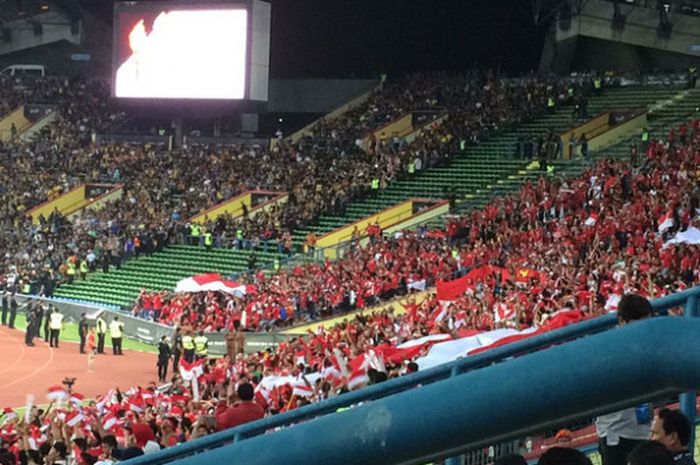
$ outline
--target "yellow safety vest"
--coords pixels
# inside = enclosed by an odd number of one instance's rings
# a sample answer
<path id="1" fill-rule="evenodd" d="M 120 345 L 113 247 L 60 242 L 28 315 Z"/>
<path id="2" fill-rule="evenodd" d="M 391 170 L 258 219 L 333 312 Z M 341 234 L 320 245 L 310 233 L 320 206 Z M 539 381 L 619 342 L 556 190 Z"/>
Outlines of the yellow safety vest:
<path id="1" fill-rule="evenodd" d="M 199 237 L 200 235 L 200 229 L 199 225 L 195 225 L 197 224 L 191 226 L 191 235 L 195 237 Z"/>
<path id="2" fill-rule="evenodd" d="M 80 264 L 80 272 L 83 273 L 87 273 L 89 268 L 88 269 L 88 265 L 87 261 L 83 260 Z"/>
<path id="3" fill-rule="evenodd" d="M 111 325 L 109 326 L 110 332 L 110 336 L 113 338 L 121 338 L 122 336 L 122 326 L 121 322 L 115 321 L 109 324 Z"/>
<path id="4" fill-rule="evenodd" d="M 193 350 L 195 346 L 194 347 L 194 342 L 192 337 L 187 335 L 182 337 L 182 341 L 183 349 L 186 350 Z"/>
<path id="5" fill-rule="evenodd" d="M 555 106 L 555 102 L 553 98 L 552 97 L 548 97 L 547 102 L 547 107 L 551 108 Z"/>
<path id="6" fill-rule="evenodd" d="M 204 236 L 204 241 L 205 245 L 209 246 L 212 245 L 213 241 L 213 237 L 211 233 L 210 232 L 206 232 Z"/>
<path id="7" fill-rule="evenodd" d="M 74 263 L 70 262 L 67 265 L 67 274 L 70 275 L 75 275 L 76 273 L 76 268 Z"/>
<path id="8" fill-rule="evenodd" d="M 197 355 L 207 356 L 207 348 L 206 343 L 207 345 L 208 340 L 206 336 L 198 336 L 194 338 L 195 351 Z"/>
<path id="9" fill-rule="evenodd" d="M 371 188 L 374 190 L 378 190 L 380 185 L 380 182 L 378 178 L 374 178 L 371 183 Z"/>

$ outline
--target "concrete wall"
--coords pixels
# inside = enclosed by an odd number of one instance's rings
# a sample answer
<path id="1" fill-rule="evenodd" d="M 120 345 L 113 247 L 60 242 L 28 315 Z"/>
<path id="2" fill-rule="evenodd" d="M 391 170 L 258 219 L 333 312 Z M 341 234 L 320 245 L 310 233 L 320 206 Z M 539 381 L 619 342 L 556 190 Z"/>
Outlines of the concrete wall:
<path id="1" fill-rule="evenodd" d="M 612 2 L 601 0 L 588 0 L 585 4 L 581 13 L 572 17 L 569 30 L 562 30 L 557 24 L 555 32 L 557 42 L 562 42 L 575 37 L 588 37 L 670 52 L 700 57 L 700 50 L 695 51 L 694 46 L 700 44 L 700 18 L 671 12 L 668 16 L 669 22 L 673 25 L 670 38 L 666 39 L 659 38 L 657 32 L 659 21 L 659 12 L 655 7 L 657 2 L 650 2 L 651 8 L 625 5 L 620 6 L 621 12 L 626 18 L 624 30 L 614 30 L 611 26 L 614 11 Z"/>
<path id="2" fill-rule="evenodd" d="M 35 35 L 33 24 L 23 19 L 9 22 L 5 25 L 11 30 L 11 42 L 0 41 L 0 55 L 3 55 L 61 41 L 66 41 L 74 43 L 80 43 L 82 25 L 78 29 L 78 34 L 72 34 L 70 20 L 60 13 L 55 11 L 46 12 L 33 17 L 33 20 L 42 24 L 42 35 Z"/>
<path id="3" fill-rule="evenodd" d="M 270 82 L 267 112 L 278 113 L 328 113 L 340 107 L 349 101 L 367 92 L 376 87 L 378 81 L 373 79 L 272 79 Z"/>

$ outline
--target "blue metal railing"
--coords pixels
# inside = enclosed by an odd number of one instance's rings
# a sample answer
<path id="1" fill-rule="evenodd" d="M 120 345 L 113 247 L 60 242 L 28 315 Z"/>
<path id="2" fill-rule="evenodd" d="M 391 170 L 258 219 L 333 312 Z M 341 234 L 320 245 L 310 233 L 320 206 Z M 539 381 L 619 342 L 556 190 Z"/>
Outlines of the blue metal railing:
<path id="1" fill-rule="evenodd" d="M 437 367 L 351 392 L 326 401 L 306 406 L 289 412 L 250 423 L 170 448 L 157 453 L 128 461 L 129 465 L 155 465 L 179 460 L 200 452 L 234 443 L 238 444 L 266 432 L 300 423 L 313 424 L 309 420 L 336 412 L 339 408 L 375 400 L 378 404 L 391 401 L 388 397 L 398 393 L 405 394 L 419 386 L 423 386 L 422 391 L 430 384 L 450 378 L 485 373 L 502 361 L 536 352 L 535 356 L 551 352 L 540 350 L 558 344 L 605 331 L 617 325 L 616 315 L 610 314 L 566 327 L 535 337 L 514 343 Z M 692 289 L 667 296 L 653 301 L 653 307 L 660 315 L 666 315 L 669 309 L 684 306 L 686 317 L 698 316 L 698 301 L 700 286 Z M 695 418 L 695 393 L 681 394 L 681 408 L 694 424 Z M 569 421 L 571 415 L 561 415 L 561 422 Z M 484 437 L 494 442 L 506 437 Z M 571 343 L 556 348 L 562 349 L 575 344 Z M 630 395 L 629 400 L 634 401 L 639 400 Z M 444 453 L 459 452 L 444 449 Z M 584 342 L 590 338 L 585 338 L 575 342 Z M 490 386 L 484 385 L 482 389 L 488 390 Z M 479 373 L 467 373 L 477 369 Z M 369 407 L 376 404 L 369 402 Z M 627 327 L 640 326 L 636 324 Z M 344 413 L 351 413 L 356 409 Z"/>

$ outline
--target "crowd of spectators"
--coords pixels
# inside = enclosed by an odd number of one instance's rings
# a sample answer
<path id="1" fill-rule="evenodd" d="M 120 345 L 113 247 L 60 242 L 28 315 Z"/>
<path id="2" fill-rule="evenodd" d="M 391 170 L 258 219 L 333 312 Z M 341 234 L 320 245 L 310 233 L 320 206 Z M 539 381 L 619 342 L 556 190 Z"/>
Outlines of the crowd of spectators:
<path id="1" fill-rule="evenodd" d="M 329 211 L 343 211 L 348 202 L 367 193 L 372 179 L 379 178 L 382 187 L 407 174 L 409 163 L 418 171 L 440 163 L 469 144 L 481 142 L 494 132 L 544 111 L 548 97 L 564 101 L 566 86 L 575 85 L 583 93 L 591 84 L 585 77 L 570 81 L 527 77 L 517 80 L 501 79 L 490 73 L 473 72 L 462 75 L 418 74 L 395 83 L 388 83 L 365 103 L 341 117 L 321 121 L 308 136 L 293 144 L 284 141 L 271 150 L 260 146 L 194 147 L 170 151 L 156 145 L 93 144 L 93 135 L 121 121 L 125 115 L 110 106 L 107 86 L 100 82 L 50 78 L 30 80 L 4 78 L 0 84 L 0 99 L 8 107 L 36 100 L 54 105 L 60 117 L 29 142 L 15 138 L 0 146 L 0 172 L 8 181 L 1 189 L 0 226 L 4 232 L 2 246 L 7 251 L 0 265 L 1 284 L 20 290 L 50 295 L 56 285 L 75 278 L 82 267 L 90 270 L 120 265 L 123 260 L 142 251 L 156 250 L 175 240 L 184 241 L 190 233 L 188 218 L 239 193 L 256 188 L 289 192 L 287 205 L 260 215 L 248 215 L 241 219 L 224 218 L 204 225 L 216 235 L 216 243 L 230 247 L 239 228 L 252 245 L 282 240 L 281 252 L 293 252 L 289 232 Z M 68 219 L 55 212 L 35 225 L 26 218 L 27 210 L 82 183 L 123 183 L 124 196 L 98 212 L 85 210 Z M 427 127 L 413 143 L 407 145 L 386 139 L 372 140 L 368 150 L 360 150 L 360 139 L 403 113 L 424 111 L 449 114 L 446 123 Z"/>
<path id="2" fill-rule="evenodd" d="M 460 314 L 467 325 L 488 330 L 498 323 L 494 309 L 518 319 L 499 323 L 528 326 L 539 321 L 542 315 L 563 308 L 578 308 L 593 316 L 612 309 L 623 292 L 634 292 L 654 298 L 699 282 L 700 246 L 691 244 L 665 245 L 676 233 L 698 224 L 700 193 L 695 169 L 700 146 L 699 120 L 693 120 L 686 144 L 652 141 L 641 166 L 635 169 L 625 161 L 604 160 L 590 167 L 582 176 L 570 179 L 541 178 L 535 183 L 526 183 L 517 195 L 495 199 L 482 210 L 450 219 L 444 230 L 416 230 L 373 240 L 365 247 L 356 247 L 341 260 L 295 267 L 267 276 L 262 271 L 250 277 L 259 292 L 240 297 L 217 293 L 200 294 L 142 293 L 133 313 L 175 326 L 185 321 L 207 331 L 230 330 L 236 320 L 251 330 L 264 330 L 333 315 L 374 304 L 404 293 L 463 275 L 469 276 L 469 291 L 459 297 L 451 310 Z M 424 302 L 424 314 L 431 314 L 439 304 L 435 298 Z M 659 227 L 666 215 L 673 219 L 668 227 Z"/>

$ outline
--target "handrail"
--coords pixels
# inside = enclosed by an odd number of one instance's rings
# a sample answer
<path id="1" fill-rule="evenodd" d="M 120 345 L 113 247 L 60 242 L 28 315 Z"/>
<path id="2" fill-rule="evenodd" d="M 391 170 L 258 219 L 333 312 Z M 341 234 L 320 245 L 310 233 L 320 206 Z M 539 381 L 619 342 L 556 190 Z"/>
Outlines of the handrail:
<path id="1" fill-rule="evenodd" d="M 316 404 L 308 405 L 292 411 L 246 424 L 170 448 L 161 451 L 157 453 L 128 461 L 128 465 L 158 465 L 183 458 L 203 450 L 222 446 L 235 441 L 234 447 L 238 448 L 235 456 L 244 456 L 247 464 L 255 463 L 249 449 L 240 455 L 238 450 L 245 448 L 241 444 L 258 443 L 260 439 L 242 441 L 240 440 L 277 428 L 290 425 L 335 412 L 340 408 L 368 401 L 374 401 L 368 407 L 381 403 L 389 403 L 394 401 L 385 397 L 401 391 L 412 391 L 418 386 L 428 389 L 444 383 L 424 385 L 453 377 L 462 378 L 462 374 L 480 377 L 489 370 L 503 365 L 497 363 L 515 357 L 550 357 L 554 350 L 541 351 L 541 349 L 613 328 L 618 324 L 615 313 L 602 316 L 491 350 L 423 371 L 351 392 Z M 658 314 L 666 315 L 669 309 L 686 304 L 686 315 L 695 317 L 698 311 L 697 306 L 700 290 L 700 286 L 655 300 L 652 304 Z M 678 356 L 683 360 L 690 361 L 693 351 L 679 343 L 678 335 L 674 333 L 674 344 L 668 344 L 668 335 L 671 331 L 651 331 L 655 338 L 661 337 L 661 341 L 653 341 L 645 338 L 642 345 L 637 344 L 634 348 L 641 350 L 645 348 L 653 354 L 659 347 L 672 348 L 679 352 Z M 664 365 L 671 357 L 664 351 L 660 366 L 648 365 L 664 372 L 667 379 L 677 379 L 678 383 L 672 388 L 682 387 L 686 390 L 700 389 L 700 353 L 695 356 L 697 383 L 689 387 L 680 383 L 682 376 L 678 378 L 679 373 L 671 370 L 676 366 L 672 363 Z M 692 345 L 696 352 L 700 352 L 700 346 L 696 341 L 697 335 L 700 331 L 700 321 L 683 321 L 679 318 L 674 322 L 672 318 L 664 318 L 664 325 L 670 324 L 685 331 L 692 327 Z M 630 399 L 637 402 L 643 395 L 627 389 L 623 391 L 626 395 L 597 413 L 625 406 Z M 580 360 L 580 354 L 585 353 L 589 359 L 591 355 L 585 350 L 570 350 L 571 346 L 590 345 L 593 336 L 556 347 L 559 352 L 563 350 L 574 353 Z M 537 429 L 572 421 L 578 417 L 572 412 L 567 415 L 563 412 L 545 424 L 538 424 Z M 606 376 L 610 375 L 609 365 L 615 362 L 617 371 L 620 363 L 631 363 L 628 357 L 616 357 L 616 352 L 610 351 L 604 372 Z M 640 328 L 656 327 L 660 322 L 653 321 L 624 326 L 625 334 Z M 336 433 L 338 428 L 325 429 L 325 434 L 332 436 L 337 441 L 336 446 L 347 443 L 357 435 L 350 433 L 345 442 Z M 499 387 L 477 377 L 474 382 L 484 391 L 494 392 Z M 307 425 L 327 424 L 327 418 L 318 418 L 312 422 L 294 428 L 284 429 L 285 433 Z M 475 446 L 471 444 L 454 450 L 443 448 L 451 455 Z M 582 365 L 578 360 L 574 363 L 559 365 L 579 370 Z M 523 428 L 509 432 L 507 438 L 525 434 Z M 658 355 L 641 357 L 643 363 L 657 360 Z M 490 442 L 499 441 L 507 437 L 493 435 L 487 436 Z M 627 335 L 623 337 L 614 336 L 622 344 L 632 339 Z M 484 405 L 496 406 L 501 399 L 494 398 Z M 545 369 L 547 364 L 534 363 L 532 369 Z M 594 391 L 599 395 L 610 394 L 607 384 L 603 393 L 598 389 Z M 531 379 L 560 379 L 561 373 L 555 378 L 551 376 L 545 378 L 532 376 Z M 422 424 L 423 419 L 416 413 L 414 419 L 421 418 L 413 424 Z M 355 416 L 354 409 L 342 415 Z M 405 396 L 411 392 L 402 392 L 393 397 Z M 585 415 L 595 413 L 592 405 Z M 413 406 L 417 408 L 423 401 L 414 401 Z M 643 392 L 644 396 L 657 392 L 648 390 Z M 321 433 L 316 430 L 314 437 L 318 440 Z M 221 456 L 217 454 L 217 460 L 210 463 L 220 463 Z M 294 463 L 285 456 L 284 463 Z M 309 448 L 316 449 L 319 444 L 315 443 Z M 682 372 L 690 371 L 684 365 Z M 337 463 L 350 463 L 340 459 Z M 518 382 L 518 386 L 524 386 L 524 382 Z M 229 450 L 228 446 L 217 450 Z M 470 372 L 479 369 L 478 374 Z M 422 456 L 423 463 L 428 459 Z M 524 404 L 533 400 L 529 398 Z M 640 373 L 635 373 L 638 379 Z M 617 335 L 623 331 L 616 331 Z"/>

